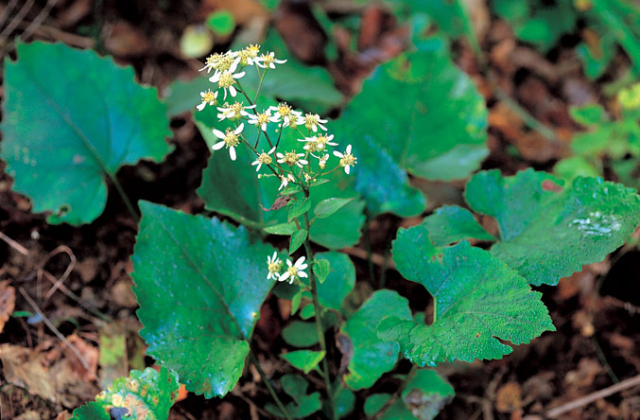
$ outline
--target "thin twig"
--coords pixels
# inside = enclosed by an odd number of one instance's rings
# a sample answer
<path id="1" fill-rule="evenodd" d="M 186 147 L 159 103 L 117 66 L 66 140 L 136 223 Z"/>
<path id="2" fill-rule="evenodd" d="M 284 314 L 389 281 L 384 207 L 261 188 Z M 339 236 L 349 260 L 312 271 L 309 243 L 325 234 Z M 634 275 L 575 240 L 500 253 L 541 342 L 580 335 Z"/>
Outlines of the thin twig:
<path id="1" fill-rule="evenodd" d="M 77 348 L 64 337 L 60 332 L 51 322 L 44 314 L 37 305 L 35 301 L 30 297 L 23 287 L 19 287 L 19 291 L 35 312 L 40 316 L 47 327 L 74 353 L 81 363 L 86 370 L 92 370 L 89 364 L 84 358 Z"/>
<path id="2" fill-rule="evenodd" d="M 556 418 L 567 412 L 584 406 L 601 399 L 630 388 L 640 385 L 640 375 L 636 376 L 604 389 L 595 392 L 547 411 L 546 417 L 551 418 Z"/>
<path id="3" fill-rule="evenodd" d="M 23 255 L 28 257 L 29 255 L 29 251 L 24 247 L 14 240 L 5 235 L 1 232 L 0 233 L 0 240 L 2 240 L 5 242 L 14 249 Z"/>
<path id="4" fill-rule="evenodd" d="M 23 33 L 22 35 L 23 39 L 25 39 L 32 35 L 49 15 L 52 8 L 56 5 L 58 0 L 48 0 L 46 4 L 40 12 L 35 18 L 29 25 Z"/>
<path id="5" fill-rule="evenodd" d="M 17 2 L 17 0 L 10 0 L 9 4 L 7 5 L 0 15 L 0 29 L 2 26 L 11 12 L 15 6 Z"/>
<path id="6" fill-rule="evenodd" d="M 13 32 L 23 20 L 33 5 L 35 0 L 27 0 L 23 5 L 19 12 L 15 15 L 11 21 L 0 34 L 0 45 L 3 45 L 5 40 L 7 36 Z"/>
<path id="7" fill-rule="evenodd" d="M 76 265 L 76 258 L 73 252 L 67 245 L 61 245 L 49 253 L 47 257 L 41 264 L 39 270 L 45 271 L 42 269 L 46 264 L 52 257 L 61 253 L 67 254 L 70 260 L 70 262 L 62 276 L 56 281 L 44 297 L 46 303 L 51 297 L 65 281 L 69 276 L 74 269 Z"/>
<path id="8" fill-rule="evenodd" d="M 413 364 L 411 369 L 404 378 L 401 384 L 383 406 L 373 417 L 374 420 L 378 420 L 382 418 L 382 417 L 401 396 L 408 384 L 411 380 L 415 376 L 419 369 L 418 364 Z"/>

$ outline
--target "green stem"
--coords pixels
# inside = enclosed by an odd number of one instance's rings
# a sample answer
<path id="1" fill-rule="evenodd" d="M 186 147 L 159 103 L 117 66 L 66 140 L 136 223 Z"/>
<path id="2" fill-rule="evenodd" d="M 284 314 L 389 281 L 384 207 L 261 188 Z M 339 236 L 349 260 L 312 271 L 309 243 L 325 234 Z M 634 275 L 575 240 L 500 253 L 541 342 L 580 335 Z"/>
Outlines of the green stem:
<path id="1" fill-rule="evenodd" d="M 335 419 L 335 405 L 333 399 L 333 394 L 329 375 L 329 371 L 327 359 L 327 350 L 321 316 L 323 312 L 319 300 L 316 281 L 312 266 L 314 258 L 310 242 L 308 235 L 304 243 L 305 248 L 309 265 L 309 280 L 311 293 L 315 312 L 315 320 L 318 337 L 321 351 L 323 351 L 325 355 L 322 361 L 322 375 L 324 380 L 331 413 L 330 418 Z M 305 229 L 309 232 L 310 226 L 308 213 L 304 214 Z M 305 198 L 309 199 L 309 189 L 304 189 Z"/>
<path id="2" fill-rule="evenodd" d="M 107 172 L 108 177 L 112 182 L 125 205 L 136 223 L 139 223 L 140 217 L 138 213 L 126 194 L 122 186 L 117 179 L 117 177 Z"/>
<path id="3" fill-rule="evenodd" d="M 373 416 L 373 420 L 380 420 L 387 410 L 400 398 L 402 393 L 406 388 L 408 384 L 413 378 L 415 376 L 419 369 L 417 364 L 414 364 L 409 372 L 408 372 L 400 386 L 396 391 L 378 412 Z"/>
<path id="4" fill-rule="evenodd" d="M 292 418 L 288 411 L 277 395 L 271 384 L 269 379 L 264 372 L 261 367 L 258 360 L 254 353 L 250 350 L 249 354 L 251 362 L 253 363 L 261 377 L 267 388 L 269 393 L 276 403 L 283 415 L 287 420 L 292 420 Z"/>

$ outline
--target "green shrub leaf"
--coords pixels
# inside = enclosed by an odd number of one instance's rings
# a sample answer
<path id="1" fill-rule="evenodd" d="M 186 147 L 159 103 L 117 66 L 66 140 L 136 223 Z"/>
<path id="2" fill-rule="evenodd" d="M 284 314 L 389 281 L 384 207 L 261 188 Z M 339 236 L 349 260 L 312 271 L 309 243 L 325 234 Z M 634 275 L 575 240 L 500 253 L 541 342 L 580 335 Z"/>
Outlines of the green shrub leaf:
<path id="1" fill-rule="evenodd" d="M 504 340 L 516 344 L 526 343 L 546 331 L 555 330 L 545 306 L 540 300 L 541 293 L 533 292 L 527 282 L 505 264 L 486 251 L 471 247 L 465 240 L 452 247 L 438 249 L 430 242 L 427 230 L 421 225 L 406 230 L 400 229 L 392 248 L 393 258 L 397 268 L 406 279 L 422 284 L 433 297 L 435 304 L 434 323 L 428 326 L 419 321 L 394 318 L 384 319 L 379 326 L 379 336 L 399 343 L 405 356 L 421 366 L 456 360 L 471 362 L 475 359 L 497 359 L 512 352 L 511 347 L 499 341 Z"/>
<path id="2" fill-rule="evenodd" d="M 304 229 L 303 229 L 295 231 L 291 237 L 290 242 L 289 253 L 292 254 L 299 249 L 306 239 L 308 235 L 308 231 Z"/>
<path id="3" fill-rule="evenodd" d="M 290 222 L 288 223 L 284 223 L 265 227 L 264 230 L 267 233 L 277 235 L 289 236 L 296 232 L 298 229 L 294 222 Z"/>
<path id="4" fill-rule="evenodd" d="M 350 258 L 346 254 L 335 252 L 328 252 L 324 253 L 317 253 L 315 258 L 328 262 L 328 274 L 324 282 L 317 284 L 319 302 L 323 308 L 332 309 L 339 311 L 345 298 L 354 288 L 356 281 L 356 273 L 355 268 Z"/>
<path id="5" fill-rule="evenodd" d="M 290 222 L 308 212 L 311 208 L 311 202 L 309 198 L 301 200 L 292 204 L 289 209 L 287 221 Z"/>
<path id="6" fill-rule="evenodd" d="M 455 393 L 450 384 L 433 370 L 422 369 L 418 371 L 414 377 L 410 380 L 398 400 L 391 405 L 381 418 L 381 420 L 411 420 L 415 419 L 432 420 L 453 397 Z M 373 394 L 365 402 L 364 409 L 367 417 L 373 417 L 387 402 L 391 396 L 390 394 Z"/>
<path id="7" fill-rule="evenodd" d="M 323 219 L 328 217 L 336 213 L 340 209 L 353 200 L 353 198 L 348 198 L 344 199 L 338 198 L 329 198 L 321 201 L 317 204 L 314 210 L 315 217 L 319 219 Z"/>
<path id="8" fill-rule="evenodd" d="M 319 260 L 317 258 L 312 268 L 315 275 L 320 285 L 324 282 L 329 274 L 330 268 L 330 262 L 325 259 Z"/>
<path id="9" fill-rule="evenodd" d="M 292 321 L 289 325 L 282 330 L 282 336 L 285 342 L 295 347 L 311 347 L 319 342 L 315 324 L 315 322 Z"/>
<path id="10" fill-rule="evenodd" d="M 159 420 L 168 420 L 170 408 L 177 399 L 179 386 L 177 374 L 169 372 L 165 367 L 158 372 L 150 367 L 142 371 L 131 370 L 129 377 L 117 378 L 111 387 L 97 396 L 96 401 L 74 410 L 72 420 L 109 420 L 115 417 L 110 414 L 115 414 L 114 410 L 119 410 L 126 414 L 123 418 L 139 418 Z"/>
<path id="11" fill-rule="evenodd" d="M 281 383 L 283 390 L 294 400 L 285 406 L 289 414 L 296 419 L 307 417 L 322 408 L 319 391 L 311 394 L 306 394 L 309 386 L 308 382 L 301 375 L 286 374 L 281 379 Z M 284 417 L 279 408 L 271 403 L 267 403 L 265 409 L 269 412 L 279 417 Z"/>
<path id="12" fill-rule="evenodd" d="M 348 366 L 348 372 L 344 378 L 346 384 L 352 389 L 357 390 L 370 387 L 385 373 L 393 369 L 397 361 L 399 346 L 393 342 L 387 342 L 379 338 L 377 332 L 377 326 L 381 320 L 390 317 L 395 320 L 403 320 L 407 322 L 411 321 L 411 313 L 407 300 L 399 295 L 394 291 L 384 290 L 375 292 L 344 325 L 341 331 L 351 342 L 353 350 Z"/>
<path id="13" fill-rule="evenodd" d="M 223 396 L 235 385 L 242 373 L 245 358 L 249 351 L 249 340 L 258 317 L 260 307 L 274 283 L 266 278 L 266 256 L 273 254 L 273 248 L 248 235 L 243 227 L 237 228 L 214 219 L 189 215 L 161 206 L 141 201 L 142 219 L 132 259 L 134 271 L 135 291 L 140 307 L 137 314 L 144 327 L 140 333 L 149 345 L 148 353 L 157 359 L 158 363 L 176 371 L 188 390 L 210 397 Z"/>
<path id="14" fill-rule="evenodd" d="M 618 184 L 603 181 L 599 178 L 577 178 L 571 183 L 566 184 L 549 174 L 528 170 L 511 177 L 502 177 L 498 171 L 481 172 L 473 177 L 467 185 L 465 196 L 470 207 L 476 211 L 493 217 L 497 220 L 500 230 L 500 241 L 491 248 L 491 253 L 517 271 L 532 284 L 557 284 L 559 279 L 580 270 L 584 264 L 594 263 L 604 259 L 606 255 L 622 245 L 640 223 L 640 200 L 635 191 Z"/>
<path id="15" fill-rule="evenodd" d="M 325 355 L 325 351 L 299 350 L 280 355 L 282 358 L 298 369 L 302 370 L 306 374 L 307 374 L 318 365 Z"/>
<path id="16" fill-rule="evenodd" d="M 450 57 L 446 43 L 436 40 L 420 51 L 403 55 L 378 69 L 364 85 L 361 93 L 354 99 L 334 126 L 337 141 L 347 141 L 353 144 L 354 154 L 360 158 L 354 172 L 356 179 L 355 189 L 366 197 L 369 210 L 374 214 L 392 212 L 402 216 L 416 215 L 424 209 L 424 198 L 409 185 L 405 170 L 416 176 L 434 180 L 463 179 L 476 169 L 487 154 L 486 142 L 487 111 L 484 99 L 467 76 L 455 66 Z M 403 100 L 392 106 L 380 106 L 388 103 L 390 93 Z"/>
<path id="17" fill-rule="evenodd" d="M 439 208 L 431 215 L 427 217 L 421 224 L 429 233 L 429 237 L 434 245 L 439 246 L 447 245 L 465 239 L 477 239 L 487 241 L 494 241 L 495 239 L 477 222 L 472 213 L 467 210 L 457 206 L 444 206 Z"/>
<path id="18" fill-rule="evenodd" d="M 47 221 L 53 224 L 66 223 L 77 225 L 91 222 L 101 214 L 106 204 L 107 190 L 105 178 L 114 179 L 119 168 L 124 165 L 135 165 L 141 158 L 160 162 L 172 149 L 163 139 L 171 135 L 164 105 L 158 101 L 156 90 L 137 85 L 133 68 L 117 66 L 112 59 L 99 57 L 93 50 L 80 51 L 61 44 L 51 44 L 40 42 L 25 44 L 17 42 L 18 61 L 5 60 L 3 120 L 3 138 L 0 157 L 7 162 L 7 172 L 15 179 L 14 189 L 32 199 L 34 212 L 52 211 Z"/>

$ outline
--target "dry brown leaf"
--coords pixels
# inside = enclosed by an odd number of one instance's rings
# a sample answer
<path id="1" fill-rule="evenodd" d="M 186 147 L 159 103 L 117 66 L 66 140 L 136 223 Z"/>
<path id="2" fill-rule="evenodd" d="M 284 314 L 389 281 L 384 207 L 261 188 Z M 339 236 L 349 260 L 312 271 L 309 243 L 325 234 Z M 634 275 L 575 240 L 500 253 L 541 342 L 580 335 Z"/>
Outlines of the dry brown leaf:
<path id="1" fill-rule="evenodd" d="M 564 381 L 567 384 L 576 387 L 582 387 L 591 386 L 597 375 L 604 372 L 603 368 L 597 360 L 590 358 L 582 358 L 579 363 L 577 370 L 569 371 L 566 375 Z"/>
<path id="2" fill-rule="evenodd" d="M 103 33 L 104 44 L 106 49 L 114 55 L 121 57 L 131 57 L 143 55 L 149 51 L 151 45 L 146 35 L 139 29 L 124 21 L 119 21 L 105 26 Z"/>
<path id="3" fill-rule="evenodd" d="M 71 349 L 67 346 L 63 346 L 63 352 L 68 361 L 72 371 L 85 381 L 96 381 L 97 375 L 96 377 L 99 355 L 98 349 L 85 341 L 74 333 L 66 338 L 79 352 L 87 363 L 90 369 L 86 368 Z"/>
<path id="4" fill-rule="evenodd" d="M 73 26 L 83 19 L 91 12 L 93 4 L 92 0 L 75 0 L 71 5 L 67 5 L 56 17 L 59 24 L 61 28 L 68 28 Z"/>
<path id="5" fill-rule="evenodd" d="M 9 319 L 15 308 L 15 287 L 10 286 L 11 280 L 5 280 L 0 282 L 0 333 L 2 333 L 4 326 Z"/>
<path id="6" fill-rule="evenodd" d="M 520 385 L 516 382 L 508 382 L 501 386 L 496 393 L 496 400 L 495 404 L 496 410 L 502 413 L 510 413 L 519 410 L 522 406 L 522 390 Z"/>

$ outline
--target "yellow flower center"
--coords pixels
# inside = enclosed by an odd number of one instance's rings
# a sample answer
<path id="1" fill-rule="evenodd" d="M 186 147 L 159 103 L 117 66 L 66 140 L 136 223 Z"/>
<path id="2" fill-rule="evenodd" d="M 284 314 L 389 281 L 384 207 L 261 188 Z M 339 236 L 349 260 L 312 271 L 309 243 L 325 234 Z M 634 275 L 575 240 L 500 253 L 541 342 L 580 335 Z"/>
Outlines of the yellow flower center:
<path id="1" fill-rule="evenodd" d="M 323 149 L 327 146 L 326 145 L 328 142 L 329 141 L 327 137 L 323 135 L 319 136 L 317 138 L 318 149 L 322 150 Z"/>
<path id="2" fill-rule="evenodd" d="M 275 263 L 276 262 L 272 262 L 268 264 L 268 272 L 272 274 L 277 273 L 280 271 L 282 263 L 281 262 Z"/>
<path id="3" fill-rule="evenodd" d="M 295 152 L 296 151 L 290 151 L 292 152 L 287 152 L 284 156 L 284 163 L 291 166 L 295 165 L 298 162 L 299 158 Z"/>
<path id="4" fill-rule="evenodd" d="M 280 104 L 278 107 L 278 113 L 283 117 L 288 116 L 291 114 L 292 108 L 286 104 Z"/>
<path id="5" fill-rule="evenodd" d="M 263 54 L 261 58 L 262 58 L 263 63 L 268 66 L 274 62 L 274 56 Z"/>
<path id="6" fill-rule="evenodd" d="M 260 162 L 262 164 L 271 165 L 273 161 L 271 157 L 271 156 L 266 153 L 262 152 L 258 157 L 258 162 Z"/>
<path id="7" fill-rule="evenodd" d="M 354 166 L 357 162 L 357 158 L 350 154 L 345 154 L 343 158 L 340 159 L 340 165 L 341 167 L 350 166 Z"/>
<path id="8" fill-rule="evenodd" d="M 221 72 L 226 72 L 229 70 L 235 59 L 235 58 L 229 55 L 220 55 L 213 65 L 213 67 L 217 70 Z"/>
<path id="9" fill-rule="evenodd" d="M 218 84 L 220 88 L 228 88 L 232 86 L 236 82 L 234 78 L 233 77 L 232 73 L 228 72 L 224 72 L 220 77 Z"/>
<path id="10" fill-rule="evenodd" d="M 259 125 L 266 124 L 270 121 L 269 120 L 270 116 L 265 113 L 262 113 L 257 116 L 257 121 Z"/>
<path id="11" fill-rule="evenodd" d="M 227 128 L 224 139 L 222 140 L 224 141 L 227 148 L 236 146 L 240 144 L 239 136 L 236 134 L 234 132 L 231 128 Z"/>
<path id="12" fill-rule="evenodd" d="M 216 98 L 215 97 L 215 93 L 210 90 L 208 90 L 204 95 L 202 99 L 204 103 L 206 103 L 215 102 Z"/>
<path id="13" fill-rule="evenodd" d="M 289 270 L 287 270 L 292 278 L 297 276 L 298 272 L 298 268 L 294 266 L 292 266 L 287 269 Z"/>
<path id="14" fill-rule="evenodd" d="M 219 61 L 222 56 L 221 54 L 217 53 L 210 55 L 206 58 L 205 64 L 208 66 L 216 67 L 215 66 L 215 64 Z"/>

